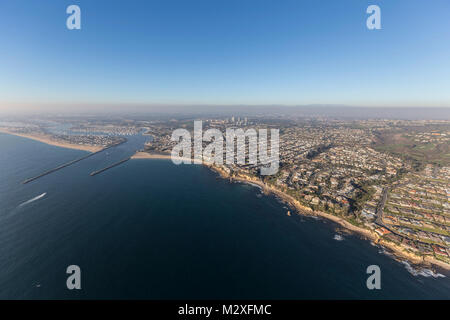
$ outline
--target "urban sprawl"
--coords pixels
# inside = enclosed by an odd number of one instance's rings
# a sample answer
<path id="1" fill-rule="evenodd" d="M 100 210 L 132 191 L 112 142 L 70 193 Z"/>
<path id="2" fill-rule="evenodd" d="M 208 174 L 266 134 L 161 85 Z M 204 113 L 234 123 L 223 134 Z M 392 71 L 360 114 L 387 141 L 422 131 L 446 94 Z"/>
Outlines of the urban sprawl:
<path id="1" fill-rule="evenodd" d="M 23 122 L 17 120 L 0 122 L 1 127 L 11 133 L 49 136 L 53 139 L 70 143 L 105 147 L 118 142 L 127 136 L 142 133 L 148 136 L 148 141 L 140 152 L 156 155 L 169 155 L 177 142 L 172 139 L 173 131 L 182 127 L 192 132 L 194 120 L 202 120 L 204 130 L 215 128 L 225 133 L 226 129 L 278 129 L 280 137 L 279 146 L 279 171 L 273 176 L 260 175 L 261 164 L 239 163 L 214 165 L 231 178 L 236 177 L 257 180 L 294 198 L 305 207 L 313 211 L 320 211 L 340 217 L 354 225 L 375 232 L 383 241 L 393 243 L 411 254 L 424 258 L 428 256 L 450 265 L 450 121 L 363 120 L 293 119 L 269 117 L 233 116 L 209 118 L 157 118 L 143 117 L 132 119 L 119 118 L 111 120 L 76 118 L 36 119 Z M 246 160 L 250 155 L 247 141 L 246 150 Z M 210 143 L 205 141 L 204 146 Z"/>

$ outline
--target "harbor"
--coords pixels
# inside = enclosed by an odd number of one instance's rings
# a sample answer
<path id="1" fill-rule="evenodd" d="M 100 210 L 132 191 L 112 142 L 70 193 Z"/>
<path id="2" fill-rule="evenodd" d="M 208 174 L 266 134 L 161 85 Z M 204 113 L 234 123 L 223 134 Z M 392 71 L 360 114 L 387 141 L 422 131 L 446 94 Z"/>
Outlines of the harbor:
<path id="1" fill-rule="evenodd" d="M 91 153 L 84 156 L 71 161 L 63 164 L 59 166 L 44 172 L 34 177 L 29 178 L 23 181 L 23 184 L 26 184 L 47 175 L 57 171 L 74 164 L 102 152 L 113 147 L 115 147 L 125 142 L 126 141 L 121 141 L 121 142 L 108 146 L 98 151 L 94 152 Z"/>

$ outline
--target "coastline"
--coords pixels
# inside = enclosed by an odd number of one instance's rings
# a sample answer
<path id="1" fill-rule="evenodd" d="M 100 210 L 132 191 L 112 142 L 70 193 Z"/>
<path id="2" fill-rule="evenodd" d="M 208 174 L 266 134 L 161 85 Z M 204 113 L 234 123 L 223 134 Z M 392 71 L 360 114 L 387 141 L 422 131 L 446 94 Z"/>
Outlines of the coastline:
<path id="1" fill-rule="evenodd" d="M 170 160 L 171 159 L 171 155 L 169 154 L 152 154 L 145 152 L 141 151 L 137 151 L 132 157 L 131 155 L 131 159 L 166 159 Z"/>
<path id="2" fill-rule="evenodd" d="M 434 266 L 450 271 L 450 265 L 431 256 L 419 256 L 394 243 L 381 238 L 376 232 L 360 227 L 354 225 L 342 218 L 331 214 L 320 211 L 314 211 L 310 208 L 303 205 L 297 200 L 291 196 L 271 186 L 265 184 L 259 180 L 251 178 L 247 176 L 238 176 L 230 177 L 230 175 L 219 167 L 209 164 L 204 163 L 202 164 L 219 174 L 222 178 L 245 183 L 257 185 L 265 191 L 273 194 L 285 201 L 296 210 L 297 214 L 308 216 L 314 216 L 321 217 L 334 222 L 347 230 L 354 232 L 374 243 L 390 250 L 395 257 L 399 259 L 403 259 L 413 264 L 427 267 Z M 152 154 L 138 150 L 130 159 L 164 159 L 171 160 L 171 154 Z M 186 158 L 178 158 L 182 160 Z M 191 159 L 186 159 L 190 161 Z"/>
<path id="3" fill-rule="evenodd" d="M 298 214 L 308 216 L 318 216 L 333 221 L 346 229 L 356 233 L 385 248 L 389 249 L 395 257 L 406 260 L 414 264 L 429 267 L 433 265 L 441 268 L 450 271 L 450 265 L 431 256 L 422 257 L 415 254 L 394 243 L 382 239 L 376 232 L 363 228 L 354 225 L 342 218 L 320 211 L 314 211 L 310 208 L 304 206 L 297 200 L 291 196 L 277 189 L 267 185 L 257 179 L 252 179 L 243 175 L 235 177 L 231 177 L 231 180 L 245 183 L 256 184 L 264 190 L 277 196 L 285 201 L 295 208 Z M 206 165 L 211 169 L 219 174 L 223 179 L 230 179 L 229 174 L 215 166 Z"/>
<path id="4" fill-rule="evenodd" d="M 98 146 L 78 145 L 52 139 L 52 137 L 48 135 L 41 134 L 37 135 L 25 134 L 18 133 L 8 130 L 4 128 L 0 128 L 0 133 L 3 133 L 17 136 L 30 139 L 44 143 L 50 145 L 65 148 L 78 150 L 92 152 L 96 152 L 102 150 L 103 148 L 102 146 Z"/>
<path id="5" fill-rule="evenodd" d="M 414 264 L 429 267 L 433 265 L 441 268 L 450 271 L 450 265 L 431 256 L 419 256 L 394 243 L 382 239 L 376 232 L 356 226 L 347 221 L 343 218 L 327 213 L 320 211 L 314 211 L 310 208 L 303 205 L 296 199 L 280 190 L 265 184 L 259 180 L 242 175 L 231 177 L 227 172 L 216 166 L 205 163 L 201 163 L 205 166 L 219 174 L 222 178 L 249 184 L 257 185 L 267 192 L 275 195 L 285 201 L 296 210 L 297 214 L 308 216 L 314 216 L 321 217 L 334 222 L 347 230 L 354 232 L 378 245 L 388 249 L 392 252 L 395 257 L 406 260 Z M 92 152 L 95 152 L 104 149 L 101 147 L 76 145 L 52 140 L 47 136 L 39 136 L 19 134 L 0 128 L 0 133 L 5 133 L 31 139 L 55 146 Z M 157 159 L 172 160 L 171 154 L 164 154 L 150 153 L 142 151 L 138 151 L 129 159 Z M 184 160 L 193 161 L 189 158 L 178 157 L 177 160 Z"/>
<path id="6" fill-rule="evenodd" d="M 171 154 L 170 154 L 150 153 L 141 151 L 137 151 L 132 157 L 131 155 L 131 159 L 161 159 L 172 160 Z M 191 161 L 193 160 L 189 158 L 179 157 L 175 157 L 174 160 L 179 160 L 183 161 L 184 160 Z"/>

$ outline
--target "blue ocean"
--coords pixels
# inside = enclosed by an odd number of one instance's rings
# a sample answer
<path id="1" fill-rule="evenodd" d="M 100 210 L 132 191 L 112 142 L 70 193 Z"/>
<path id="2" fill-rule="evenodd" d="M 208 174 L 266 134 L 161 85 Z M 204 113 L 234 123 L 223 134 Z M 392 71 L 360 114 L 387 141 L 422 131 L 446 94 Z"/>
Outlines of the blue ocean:
<path id="1" fill-rule="evenodd" d="M 95 176 L 89 174 L 130 155 L 143 144 L 143 136 L 130 137 L 127 143 L 100 153 L 27 184 L 21 184 L 25 179 L 87 154 L 83 151 L 60 148 L 15 136 L 0 133 L 0 299 L 450 299 L 450 274 L 444 270 L 424 271 L 392 258 L 388 253 L 359 236 L 343 232 L 332 222 L 288 214 L 289 206 L 273 196 L 263 194 L 256 186 L 226 181 L 207 168 L 199 165 L 174 165 L 170 160 L 148 159 L 133 159 Z M 369 290 L 366 285 L 368 265 L 378 265 L 381 270 L 381 290 Z M 67 290 L 68 265 L 78 265 L 81 270 L 81 290 Z"/>

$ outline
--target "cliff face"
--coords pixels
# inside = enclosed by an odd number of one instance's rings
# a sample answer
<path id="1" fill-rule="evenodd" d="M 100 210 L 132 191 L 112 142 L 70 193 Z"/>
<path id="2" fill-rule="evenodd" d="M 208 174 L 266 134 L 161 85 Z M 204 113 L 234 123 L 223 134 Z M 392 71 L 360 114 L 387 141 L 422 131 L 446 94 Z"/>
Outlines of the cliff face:
<path id="1" fill-rule="evenodd" d="M 296 210 L 298 214 L 315 215 L 328 219 L 337 223 L 348 230 L 350 230 L 362 235 L 375 243 L 391 250 L 395 256 L 405 259 L 415 264 L 436 265 L 445 269 L 450 270 L 450 265 L 431 256 L 419 256 L 407 250 L 401 246 L 382 238 L 374 231 L 356 226 L 342 218 L 331 214 L 319 211 L 313 211 L 311 208 L 303 206 L 297 199 L 275 188 L 264 183 L 257 178 L 241 174 L 238 174 L 234 177 L 219 167 L 212 165 L 207 166 L 218 173 L 222 178 L 245 182 L 250 182 L 258 185 L 263 188 L 263 191 L 269 193 L 271 192 L 290 203 Z"/>

